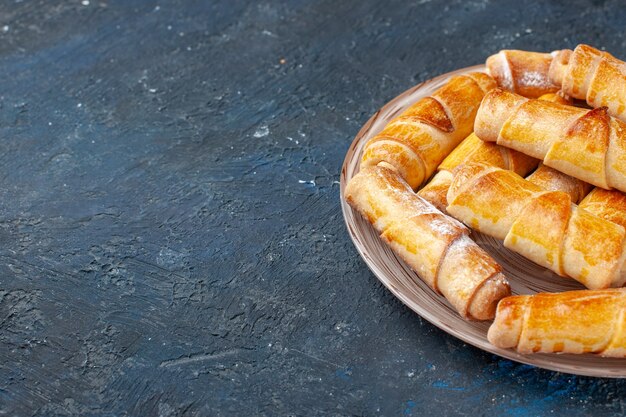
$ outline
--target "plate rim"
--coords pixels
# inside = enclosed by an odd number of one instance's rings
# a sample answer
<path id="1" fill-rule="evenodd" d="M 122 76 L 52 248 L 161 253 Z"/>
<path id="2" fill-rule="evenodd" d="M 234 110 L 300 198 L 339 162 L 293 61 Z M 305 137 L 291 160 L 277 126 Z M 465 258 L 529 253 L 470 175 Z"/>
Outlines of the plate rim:
<path id="1" fill-rule="evenodd" d="M 388 290 L 407 307 L 427 321 L 450 335 L 485 352 L 497 355 L 503 358 L 524 364 L 553 371 L 575 375 L 605 378 L 626 378 L 626 366 L 622 369 L 618 369 L 613 373 L 583 365 L 579 368 L 570 364 L 564 365 L 559 363 L 559 357 L 581 357 L 581 355 L 561 354 L 521 354 L 511 349 L 502 349 L 490 344 L 486 339 L 483 343 L 478 343 L 470 337 L 452 328 L 442 321 L 426 308 L 412 304 L 400 290 L 389 283 L 382 277 L 383 273 L 378 266 L 363 249 L 359 242 L 359 232 L 352 228 L 349 221 L 350 217 L 359 216 L 345 200 L 345 188 L 347 184 L 347 167 L 351 160 L 355 151 L 380 115 L 390 111 L 400 101 L 420 90 L 429 84 L 435 84 L 442 83 L 452 76 L 474 71 L 485 72 L 485 64 L 480 64 L 451 71 L 423 81 L 399 94 L 387 102 L 368 119 L 361 127 L 349 146 L 343 161 L 340 176 L 340 202 L 345 225 L 352 242 L 360 256 L 365 262 L 369 269 Z M 607 360 L 599 356 L 586 355 L 585 359 Z M 442 297 L 433 292 L 431 296 Z M 392 261 L 400 262 L 397 257 Z M 457 319 L 466 321 L 459 316 Z M 379 233 L 374 233 L 377 237 Z"/>

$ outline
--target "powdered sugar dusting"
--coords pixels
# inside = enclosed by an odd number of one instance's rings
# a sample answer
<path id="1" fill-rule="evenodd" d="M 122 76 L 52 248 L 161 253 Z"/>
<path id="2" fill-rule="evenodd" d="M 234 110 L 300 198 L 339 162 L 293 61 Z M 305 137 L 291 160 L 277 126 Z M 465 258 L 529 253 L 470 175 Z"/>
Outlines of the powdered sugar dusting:
<path id="1" fill-rule="evenodd" d="M 529 71 L 524 73 L 522 77 L 519 81 L 519 84 L 530 87 L 547 87 L 551 85 L 549 81 L 543 73 L 536 71 Z"/>
<path id="2" fill-rule="evenodd" d="M 514 87 L 512 74 L 508 59 L 507 60 L 506 56 L 503 50 L 498 55 L 504 71 L 502 72 L 507 75 L 505 75 L 504 79 L 500 80 L 502 87 L 508 90 L 513 91 Z"/>
<path id="3" fill-rule="evenodd" d="M 477 245 L 469 236 L 464 234 L 457 239 L 455 241 L 453 244 L 455 248 L 459 249 L 463 249 L 472 246 L 477 246 Z"/>
<path id="4" fill-rule="evenodd" d="M 391 195 L 396 200 L 405 205 L 411 214 L 406 217 L 408 219 L 429 214 L 438 215 L 430 221 L 429 225 L 434 232 L 443 235 L 453 235 L 458 233 L 460 228 L 462 230 L 467 230 L 466 226 L 438 210 L 434 205 L 416 194 L 401 178 L 399 181 L 403 186 L 403 188 L 394 187 L 385 177 L 384 172 L 382 168 L 377 168 L 376 173 L 385 187 L 385 191 Z"/>

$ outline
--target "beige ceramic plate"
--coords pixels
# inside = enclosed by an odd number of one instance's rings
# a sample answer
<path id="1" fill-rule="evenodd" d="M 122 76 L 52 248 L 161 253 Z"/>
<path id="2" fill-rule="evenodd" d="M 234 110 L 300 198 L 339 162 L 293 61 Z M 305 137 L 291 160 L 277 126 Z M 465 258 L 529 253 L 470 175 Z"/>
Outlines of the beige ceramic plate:
<path id="1" fill-rule="evenodd" d="M 362 151 L 366 142 L 377 133 L 393 118 L 419 99 L 428 96 L 445 83 L 450 76 L 475 71 L 484 71 L 484 66 L 475 66 L 458 70 L 429 80 L 410 89 L 392 100 L 376 113 L 360 130 L 349 149 L 342 168 L 340 187 L 342 209 L 349 233 L 358 251 L 369 267 L 382 283 L 407 306 L 431 323 L 452 335 L 479 348 L 512 360 L 552 370 L 582 375 L 605 377 L 626 377 L 626 360 L 605 358 L 592 355 L 545 354 L 521 355 L 512 350 L 496 348 L 488 342 L 486 335 L 490 322 L 468 322 L 462 319 L 443 297 L 439 296 L 422 281 L 381 241 L 372 227 L 344 201 L 344 193 L 347 182 L 358 172 Z M 505 248 L 496 239 L 474 232 L 473 238 L 502 265 L 509 280 L 514 294 L 532 294 L 538 292 L 556 292 L 582 288 L 576 281 L 564 279 L 512 252 Z"/>

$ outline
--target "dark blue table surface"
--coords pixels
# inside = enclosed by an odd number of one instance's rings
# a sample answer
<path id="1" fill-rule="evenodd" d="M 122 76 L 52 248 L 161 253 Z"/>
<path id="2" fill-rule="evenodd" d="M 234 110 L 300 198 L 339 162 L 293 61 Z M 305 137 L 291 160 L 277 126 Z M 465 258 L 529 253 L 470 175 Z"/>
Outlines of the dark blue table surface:
<path id="1" fill-rule="evenodd" d="M 1 0 L 0 9 L 0 415 L 46 416 L 436 415 L 462 416 L 621 415 L 625 412 L 625 381 L 569 376 L 511 362 L 473 348 L 430 325 L 396 300 L 367 269 L 348 237 L 340 210 L 338 178 L 344 154 L 360 126 L 384 103 L 416 83 L 454 69 L 483 62 L 488 55 L 504 48 L 550 51 L 586 42 L 626 58 L 626 9 L 620 1 L 388 1 L 251 1 Z"/>

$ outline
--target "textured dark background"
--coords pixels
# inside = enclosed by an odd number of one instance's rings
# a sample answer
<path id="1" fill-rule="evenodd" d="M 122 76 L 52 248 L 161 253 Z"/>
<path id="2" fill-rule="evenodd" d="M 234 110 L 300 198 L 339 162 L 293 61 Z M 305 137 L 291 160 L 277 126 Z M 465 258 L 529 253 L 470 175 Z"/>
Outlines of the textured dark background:
<path id="1" fill-rule="evenodd" d="M 418 82 L 441 73 L 480 62 L 500 48 L 551 50 L 587 42 L 626 58 L 626 9 L 621 1 L 454 1 L 331 1 L 309 0 L 284 2 L 75 0 L 0 0 L 0 415 L 198 416 L 203 415 L 448 415 L 453 416 L 622 415 L 625 410 L 626 381 L 574 377 L 512 363 L 468 346 L 420 319 L 383 288 L 358 256 L 346 232 L 339 206 L 338 174 L 346 150 L 361 125 L 385 102 Z"/>

